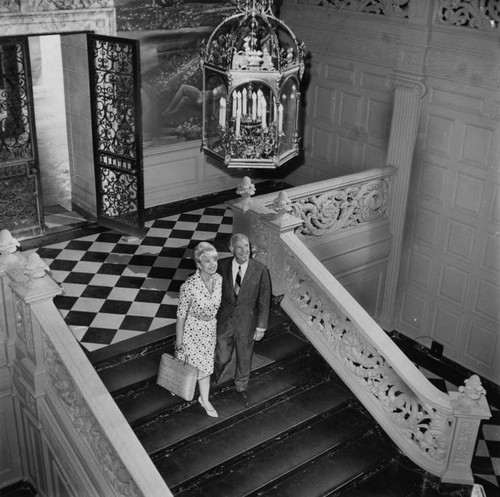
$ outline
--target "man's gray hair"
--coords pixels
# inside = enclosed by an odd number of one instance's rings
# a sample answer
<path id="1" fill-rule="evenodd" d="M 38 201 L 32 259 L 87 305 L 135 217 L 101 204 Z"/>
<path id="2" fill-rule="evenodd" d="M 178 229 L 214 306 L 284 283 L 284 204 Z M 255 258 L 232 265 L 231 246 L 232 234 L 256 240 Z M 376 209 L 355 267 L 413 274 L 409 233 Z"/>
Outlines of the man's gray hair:
<path id="1" fill-rule="evenodd" d="M 235 233 L 230 239 L 229 244 L 230 248 L 234 248 L 234 246 L 237 242 L 241 240 L 245 240 L 249 243 L 250 243 L 247 235 L 246 235 L 242 233 Z"/>

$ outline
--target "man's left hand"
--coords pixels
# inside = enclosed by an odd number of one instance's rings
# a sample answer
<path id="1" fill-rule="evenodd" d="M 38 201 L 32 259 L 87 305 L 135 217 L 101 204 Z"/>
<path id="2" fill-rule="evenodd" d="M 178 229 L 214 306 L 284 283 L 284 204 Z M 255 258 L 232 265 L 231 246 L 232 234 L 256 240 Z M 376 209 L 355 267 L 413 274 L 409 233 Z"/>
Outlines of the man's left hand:
<path id="1" fill-rule="evenodd" d="M 256 341 L 260 341 L 264 336 L 265 332 L 265 330 L 260 329 L 256 329 L 253 339 Z"/>

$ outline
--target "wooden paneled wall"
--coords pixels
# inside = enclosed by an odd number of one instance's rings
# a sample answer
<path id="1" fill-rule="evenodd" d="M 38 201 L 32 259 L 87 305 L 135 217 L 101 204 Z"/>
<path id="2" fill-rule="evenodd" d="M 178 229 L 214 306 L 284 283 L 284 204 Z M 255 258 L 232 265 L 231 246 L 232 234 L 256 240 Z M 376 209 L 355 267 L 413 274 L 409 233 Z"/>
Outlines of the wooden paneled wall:
<path id="1" fill-rule="evenodd" d="M 500 385 L 500 184 L 499 177 L 500 155 L 500 31 L 494 10 L 473 11 L 471 2 L 456 2 L 413 0 L 400 8 L 383 2 L 360 2 L 356 4 L 337 1 L 284 0 L 281 9 L 283 19 L 305 43 L 310 56 L 308 82 L 304 95 L 306 106 L 305 137 L 306 163 L 287 179 L 294 184 L 302 184 L 384 165 L 389 147 L 394 96 L 390 81 L 403 73 L 422 79 L 426 91 L 421 100 L 419 124 L 409 186 L 409 195 L 396 300 L 389 326 L 427 346 L 434 340 L 444 344 L 444 356 Z M 469 15 L 469 20 L 459 14 L 460 9 Z"/>

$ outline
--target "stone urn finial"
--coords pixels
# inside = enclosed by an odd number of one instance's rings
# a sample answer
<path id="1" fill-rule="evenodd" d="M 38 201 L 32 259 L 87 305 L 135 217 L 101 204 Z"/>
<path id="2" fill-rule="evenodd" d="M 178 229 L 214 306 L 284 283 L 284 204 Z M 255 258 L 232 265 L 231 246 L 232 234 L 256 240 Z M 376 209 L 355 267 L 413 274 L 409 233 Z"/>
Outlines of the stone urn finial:
<path id="1" fill-rule="evenodd" d="M 462 395 L 462 404 L 473 404 L 480 400 L 481 397 L 486 394 L 486 390 L 482 386 L 479 376 L 473 375 L 465 381 L 463 386 L 459 386 L 459 391 Z"/>
<path id="2" fill-rule="evenodd" d="M 7 229 L 2 229 L 0 232 L 0 255 L 7 255 L 15 253 L 20 244 L 11 234 Z"/>
<path id="3" fill-rule="evenodd" d="M 241 203 L 244 212 L 248 209 L 251 202 L 251 198 L 250 197 L 254 195 L 256 190 L 255 186 L 249 177 L 245 176 L 242 180 L 242 183 L 239 184 L 235 192 L 242 197 Z"/>
<path id="4" fill-rule="evenodd" d="M 28 256 L 24 268 L 24 272 L 31 280 L 44 277 L 46 272 L 50 269 L 46 262 L 36 253 L 33 253 Z"/>
<path id="5" fill-rule="evenodd" d="M 277 213 L 277 218 L 283 218 L 288 215 L 288 214 L 292 209 L 292 203 L 287 194 L 286 191 L 280 191 L 277 198 L 275 199 L 271 205 L 272 209 Z"/>

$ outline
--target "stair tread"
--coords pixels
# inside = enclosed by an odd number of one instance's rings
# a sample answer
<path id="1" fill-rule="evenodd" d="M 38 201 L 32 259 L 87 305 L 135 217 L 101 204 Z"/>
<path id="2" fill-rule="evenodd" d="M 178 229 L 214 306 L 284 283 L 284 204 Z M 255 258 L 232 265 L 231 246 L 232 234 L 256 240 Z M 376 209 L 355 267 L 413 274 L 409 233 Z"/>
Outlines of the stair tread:
<path id="1" fill-rule="evenodd" d="M 209 428 L 226 423 L 231 417 L 240 415 L 246 409 L 241 405 L 238 395 L 234 389 L 230 388 L 215 393 L 210 399 L 217 410 L 220 417 L 216 419 L 208 417 L 205 412 L 198 404 L 196 400 L 180 412 L 171 413 L 168 417 L 160 417 L 142 426 L 137 427 L 134 431 L 148 453 L 151 454 Z M 278 367 L 277 369 L 264 374 L 251 377 L 249 388 L 252 402 L 252 409 L 257 409 L 278 395 L 282 395 L 293 390 L 308 381 L 312 383 L 322 381 L 325 377 L 325 371 L 322 364 L 318 364 L 318 358 L 314 356 L 305 356 Z M 340 395 L 351 395 L 344 386 L 337 386 Z"/>
<path id="2" fill-rule="evenodd" d="M 309 465 L 278 484 L 258 494 L 264 497 L 323 497 L 329 494 L 334 488 L 337 493 L 344 487 L 366 473 L 376 468 L 381 463 L 398 455 L 392 444 L 375 433 L 369 433 L 342 449 L 325 457 L 319 458 Z M 388 497 L 392 496 L 403 497 L 404 493 L 372 493 L 368 486 L 369 493 L 359 495 L 375 497 L 380 496 Z M 392 485 L 393 475 L 387 474 L 385 476 L 388 486 Z M 358 494 L 352 493 L 353 489 L 350 486 L 345 495 L 352 497 Z"/>
<path id="3" fill-rule="evenodd" d="M 99 372 L 100 377 L 113 396 L 126 389 L 149 381 L 154 386 L 160 361 L 161 355 L 166 350 L 158 350 L 151 353 L 117 365 Z M 306 342 L 292 333 L 285 331 L 276 335 L 271 336 L 255 346 L 254 354 L 252 362 L 252 371 L 253 371 L 297 353 L 304 349 L 308 346 Z M 126 398 L 117 402 L 125 414 L 129 408 Z M 153 388 L 151 394 L 144 391 L 142 395 L 155 395 L 157 390 Z M 137 398 L 133 396 L 134 403 L 141 398 L 141 393 Z"/>
<path id="4" fill-rule="evenodd" d="M 311 388 L 266 409 L 258 411 L 254 414 L 175 451 L 155 461 L 155 465 L 170 486 L 178 485 L 186 481 L 194 475 L 203 473 L 218 465 L 222 464 L 276 437 L 288 434 L 292 430 L 342 405 L 350 396 L 332 382 L 326 382 Z"/>
<path id="5" fill-rule="evenodd" d="M 136 358 L 130 361 L 120 363 L 110 368 L 104 369 L 98 372 L 101 379 L 106 387 L 112 395 L 126 388 L 149 380 L 154 377 L 157 373 L 161 355 L 165 350 L 157 350 L 148 354 Z"/>
<path id="6" fill-rule="evenodd" d="M 372 476 L 367 478 L 355 487 L 350 489 L 345 493 L 350 497 L 364 497 L 382 495 L 389 497 L 408 497 L 414 494 L 412 493 L 418 490 L 418 496 L 430 497 L 427 490 L 422 493 L 422 471 L 419 473 L 401 465 L 397 461 L 393 461 Z"/>
<path id="7" fill-rule="evenodd" d="M 186 402 L 155 384 L 161 354 L 172 349 L 173 326 L 103 353 L 89 355 L 97 371 L 160 473 L 177 497 L 241 497 L 258 495 L 262 497 L 321 497 L 345 495 L 351 497 L 430 497 L 459 495 L 455 486 L 450 491 L 402 456 L 389 439 L 377 431 L 373 419 L 362 409 L 353 404 L 353 395 L 282 312 L 274 311 L 271 317 L 272 324 L 264 340 L 255 344 L 250 385 L 251 406 L 247 409 L 241 405 L 239 396 L 234 389 L 230 372 L 223 380 L 224 384 L 211 392 L 211 400 L 221 417 L 216 419 L 208 417 L 197 401 Z"/>
<path id="8" fill-rule="evenodd" d="M 238 497 L 248 495 L 276 480 L 282 478 L 291 471 L 295 470 L 319 457 L 355 436 L 364 432 L 370 425 L 371 421 L 357 410 L 351 407 L 347 407 L 305 429 L 293 434 L 257 453 L 251 457 L 230 466 L 209 478 L 204 478 L 195 487 L 187 489 L 176 494 L 183 497 Z M 346 464 L 346 469 L 350 470 L 353 475 L 361 472 L 358 465 Z M 358 455 L 362 455 L 367 451 L 361 446 Z"/>

